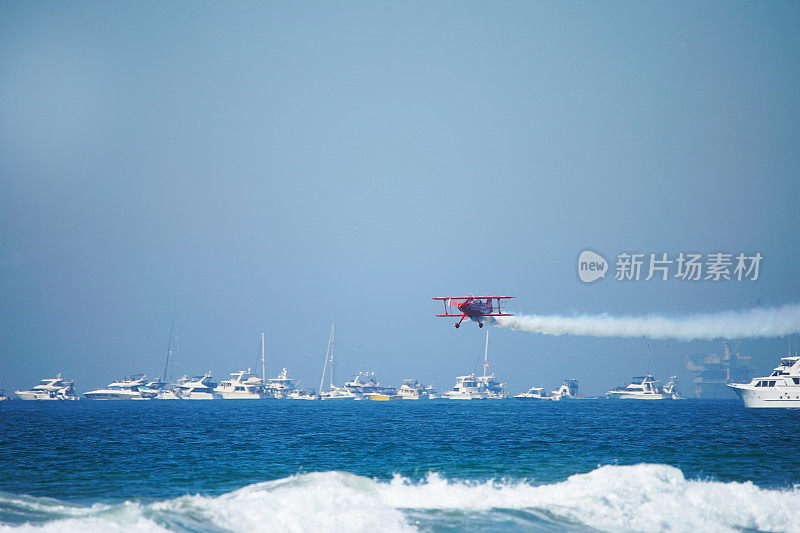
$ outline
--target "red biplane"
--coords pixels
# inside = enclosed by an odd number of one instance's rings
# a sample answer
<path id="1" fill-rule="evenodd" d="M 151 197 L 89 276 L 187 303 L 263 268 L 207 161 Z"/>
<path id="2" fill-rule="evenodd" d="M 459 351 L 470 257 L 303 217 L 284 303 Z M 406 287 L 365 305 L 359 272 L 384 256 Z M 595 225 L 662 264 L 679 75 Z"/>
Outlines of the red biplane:
<path id="1" fill-rule="evenodd" d="M 501 306 L 503 299 L 515 298 L 512 296 L 469 296 L 467 297 L 435 297 L 432 299 L 443 301 L 444 307 L 444 314 L 437 314 L 436 317 L 460 317 L 460 320 L 455 324 L 455 328 L 459 328 L 462 321 L 466 318 L 476 321 L 482 329 L 484 317 L 503 316 L 515 316 L 511 314 L 503 312 Z M 454 307 L 458 309 L 458 313 L 452 313 L 449 308 Z"/>

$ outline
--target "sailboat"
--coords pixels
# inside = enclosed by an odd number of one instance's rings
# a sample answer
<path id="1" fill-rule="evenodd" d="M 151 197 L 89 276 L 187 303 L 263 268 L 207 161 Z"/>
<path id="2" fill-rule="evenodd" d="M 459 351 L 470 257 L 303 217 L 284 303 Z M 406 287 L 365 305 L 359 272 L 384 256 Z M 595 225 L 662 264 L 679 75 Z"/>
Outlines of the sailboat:
<path id="1" fill-rule="evenodd" d="M 164 400 L 176 400 L 181 398 L 170 384 L 172 380 L 172 371 L 174 364 L 173 356 L 174 344 L 174 330 L 176 311 L 176 304 L 173 309 L 167 355 L 161 379 L 148 382 L 142 389 L 145 392 L 149 392 L 154 393 L 154 398 Z M 167 372 L 169 368 L 169 381 L 167 381 Z"/>
<path id="2" fill-rule="evenodd" d="M 358 398 L 358 395 L 343 387 L 336 387 L 334 384 L 334 371 L 335 367 L 334 360 L 335 330 L 335 322 L 332 323 L 328 346 L 326 352 L 320 384 L 319 393 L 321 400 L 353 400 Z M 324 383 L 328 364 L 330 364 L 329 386 L 327 391 L 323 391 Z"/>

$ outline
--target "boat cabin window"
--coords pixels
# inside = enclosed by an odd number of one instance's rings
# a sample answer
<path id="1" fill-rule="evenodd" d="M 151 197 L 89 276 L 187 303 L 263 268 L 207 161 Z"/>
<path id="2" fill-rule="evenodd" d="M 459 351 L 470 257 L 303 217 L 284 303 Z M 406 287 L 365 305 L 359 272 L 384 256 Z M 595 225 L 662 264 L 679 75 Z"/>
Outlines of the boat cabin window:
<path id="1" fill-rule="evenodd" d="M 794 377 L 796 378 L 792 378 L 794 382 L 796 385 L 800 385 L 800 378 Z"/>
<path id="2" fill-rule="evenodd" d="M 634 384 L 638 385 L 643 383 L 645 378 L 643 377 L 634 377 L 632 381 L 632 384 Z"/>
<path id="3" fill-rule="evenodd" d="M 769 385 L 767 386 L 771 387 L 774 387 L 776 383 L 776 381 L 769 381 Z"/>

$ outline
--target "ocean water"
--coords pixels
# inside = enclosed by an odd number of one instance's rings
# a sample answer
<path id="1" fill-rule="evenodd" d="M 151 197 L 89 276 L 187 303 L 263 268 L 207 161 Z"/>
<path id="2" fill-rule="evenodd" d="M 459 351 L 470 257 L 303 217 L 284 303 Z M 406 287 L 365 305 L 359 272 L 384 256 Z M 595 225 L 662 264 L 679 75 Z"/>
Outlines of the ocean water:
<path id="1" fill-rule="evenodd" d="M 735 401 L 616 402 L 603 400 L 548 402 L 490 401 L 371 402 L 215 401 L 81 402 L 7 402 L 0 405 L 0 531 L 373 531 L 800 531 L 800 412 L 777 410 L 746 410 Z"/>

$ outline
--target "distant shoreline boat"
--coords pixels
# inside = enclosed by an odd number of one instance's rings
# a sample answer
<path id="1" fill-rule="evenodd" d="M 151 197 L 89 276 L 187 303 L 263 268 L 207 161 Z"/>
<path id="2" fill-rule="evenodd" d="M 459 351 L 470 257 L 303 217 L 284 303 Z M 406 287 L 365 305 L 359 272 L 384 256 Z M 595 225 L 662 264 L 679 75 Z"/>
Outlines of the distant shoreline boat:
<path id="1" fill-rule="evenodd" d="M 219 384 L 214 390 L 217 393 L 224 399 L 262 399 L 268 396 L 263 391 L 263 380 L 252 374 L 250 369 L 230 373 L 231 379 L 225 380 L 221 380 Z"/>
<path id="2" fill-rule="evenodd" d="M 87 399 L 96 400 L 143 400 L 154 399 L 158 393 L 154 391 L 145 390 L 146 384 L 146 376 L 142 375 L 138 375 L 128 378 L 115 381 L 111 383 L 105 388 L 95 390 L 86 392 L 82 395 Z"/>
<path id="3" fill-rule="evenodd" d="M 662 385 L 656 381 L 652 375 L 648 374 L 647 375 L 634 377 L 629 385 L 621 387 L 617 387 L 607 392 L 606 397 L 610 399 L 635 400 L 670 400 L 677 399 L 678 396 L 674 389 L 676 380 L 675 376 L 670 377 L 666 385 Z"/>
<path id="4" fill-rule="evenodd" d="M 63 380 L 60 372 L 55 378 L 47 378 L 40 381 L 40 383 L 29 390 L 18 390 L 14 393 L 22 400 L 43 400 L 47 401 L 52 400 L 77 400 L 79 399 L 74 390 L 74 381 Z"/>
<path id="5" fill-rule="evenodd" d="M 211 372 L 208 372 L 203 375 L 192 378 L 185 377 L 180 379 L 176 389 L 176 394 L 183 399 L 196 400 L 210 400 L 223 397 L 219 393 L 214 390 L 217 386 L 211 376 Z"/>
<path id="6" fill-rule="evenodd" d="M 416 379 L 404 379 L 399 390 L 398 388 L 397 395 L 404 400 L 425 400 L 430 399 L 431 395 L 429 389 L 425 387 Z"/>

